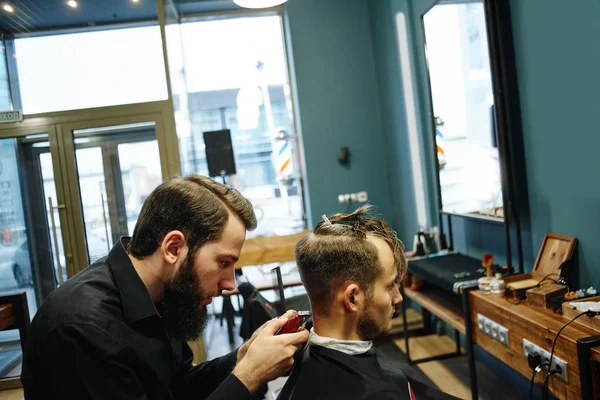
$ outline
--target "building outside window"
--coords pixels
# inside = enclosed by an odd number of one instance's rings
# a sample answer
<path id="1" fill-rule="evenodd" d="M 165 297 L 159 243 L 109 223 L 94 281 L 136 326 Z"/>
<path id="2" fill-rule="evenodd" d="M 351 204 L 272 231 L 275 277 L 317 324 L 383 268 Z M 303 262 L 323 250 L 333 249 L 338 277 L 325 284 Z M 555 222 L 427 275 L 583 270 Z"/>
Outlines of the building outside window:
<path id="1" fill-rule="evenodd" d="M 174 48 L 173 53 L 168 46 L 169 64 L 175 68 L 178 82 L 185 81 L 186 91 L 175 94 L 174 101 L 182 164 L 182 173 L 208 173 L 203 135 L 206 131 L 230 129 L 237 174 L 229 178 L 229 182 L 253 202 L 259 222 L 257 230 L 249 235 L 290 234 L 304 229 L 305 221 L 295 134 L 289 94 L 288 73 L 283 42 L 281 16 L 275 14 L 265 16 L 194 20 L 180 23 L 180 40 L 167 40 Z"/>

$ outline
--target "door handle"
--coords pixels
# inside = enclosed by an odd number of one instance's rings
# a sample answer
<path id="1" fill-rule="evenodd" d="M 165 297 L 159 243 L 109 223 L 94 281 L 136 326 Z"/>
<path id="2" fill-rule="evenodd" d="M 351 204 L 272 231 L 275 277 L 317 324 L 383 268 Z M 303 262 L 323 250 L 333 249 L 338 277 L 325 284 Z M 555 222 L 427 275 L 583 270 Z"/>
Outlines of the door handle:
<path id="1" fill-rule="evenodd" d="M 61 286 L 63 283 L 63 277 L 62 266 L 60 261 L 59 252 L 59 248 L 57 239 L 56 224 L 55 225 L 54 210 L 57 209 L 64 209 L 66 205 L 60 205 L 54 206 L 53 203 L 52 197 L 48 197 L 50 212 L 51 223 L 53 239 L 54 239 L 54 249 L 55 259 L 57 266 L 57 270 L 59 277 L 59 282 Z"/>

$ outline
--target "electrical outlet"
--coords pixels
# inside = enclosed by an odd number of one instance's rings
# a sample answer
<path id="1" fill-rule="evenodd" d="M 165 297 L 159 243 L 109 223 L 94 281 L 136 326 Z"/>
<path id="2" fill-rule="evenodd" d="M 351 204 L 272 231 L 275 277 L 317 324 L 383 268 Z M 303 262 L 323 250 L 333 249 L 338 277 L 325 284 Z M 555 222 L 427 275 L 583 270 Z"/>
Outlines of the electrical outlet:
<path id="1" fill-rule="evenodd" d="M 368 195 L 366 191 L 363 191 L 356 193 L 338 194 L 338 203 L 340 204 L 344 204 L 362 202 L 367 202 L 368 200 Z"/>
<path id="2" fill-rule="evenodd" d="M 500 327 L 496 324 L 493 324 L 491 328 L 491 336 L 493 339 L 498 340 L 499 328 Z"/>
<path id="3" fill-rule="evenodd" d="M 534 352 L 536 346 L 532 343 L 526 339 L 523 339 L 523 345 L 524 355 L 526 358 L 528 357 L 530 353 Z"/>
<path id="4" fill-rule="evenodd" d="M 482 315 L 481 314 L 477 314 L 477 319 L 478 329 L 482 331 L 484 331 L 485 321 L 486 318 Z"/>
<path id="5" fill-rule="evenodd" d="M 486 320 L 485 323 L 484 331 L 486 334 L 491 336 L 492 326 L 492 324 L 490 320 Z"/>
<path id="6" fill-rule="evenodd" d="M 508 329 L 500 325 L 499 324 L 498 335 L 498 341 L 506 346 L 508 346 L 508 342 L 509 338 L 508 333 Z"/>
<path id="7" fill-rule="evenodd" d="M 504 345 L 508 347 L 509 345 L 509 330 L 505 327 L 486 317 L 481 314 L 477 314 L 477 323 L 478 329 L 495 340 Z"/>
<path id="8" fill-rule="evenodd" d="M 550 353 L 525 338 L 522 340 L 523 346 L 523 352 L 526 359 L 530 353 L 535 354 L 540 354 L 542 361 L 548 363 L 550 359 Z M 554 355 L 552 358 L 552 364 L 551 369 L 555 369 L 560 368 L 561 372 L 554 375 L 568 383 L 568 363 Z M 547 366 L 543 368 L 547 370 Z"/>
<path id="9" fill-rule="evenodd" d="M 350 194 L 338 194 L 338 203 L 341 204 L 346 204 L 352 202 L 352 195 Z"/>

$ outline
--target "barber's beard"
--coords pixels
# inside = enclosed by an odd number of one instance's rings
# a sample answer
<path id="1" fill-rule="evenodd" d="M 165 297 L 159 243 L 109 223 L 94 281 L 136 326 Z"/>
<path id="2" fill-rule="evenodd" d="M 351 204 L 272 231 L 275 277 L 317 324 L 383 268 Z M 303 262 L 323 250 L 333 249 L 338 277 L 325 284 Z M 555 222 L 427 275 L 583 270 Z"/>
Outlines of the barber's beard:
<path id="1" fill-rule="evenodd" d="M 194 269 L 193 258 L 188 255 L 187 259 L 183 263 L 172 281 L 167 284 L 165 289 L 166 327 L 169 333 L 175 337 L 181 340 L 191 341 L 199 338 L 206 325 L 208 313 L 206 305 L 201 306 L 201 301 L 207 297 L 200 288 L 200 281 Z"/>
<path id="2" fill-rule="evenodd" d="M 358 325 L 357 327 L 358 333 L 362 340 L 373 340 L 386 333 L 387 327 L 381 325 L 378 321 L 375 313 L 371 309 L 371 302 L 372 298 L 368 297 L 365 304 L 365 312 L 361 316 L 358 321 Z"/>

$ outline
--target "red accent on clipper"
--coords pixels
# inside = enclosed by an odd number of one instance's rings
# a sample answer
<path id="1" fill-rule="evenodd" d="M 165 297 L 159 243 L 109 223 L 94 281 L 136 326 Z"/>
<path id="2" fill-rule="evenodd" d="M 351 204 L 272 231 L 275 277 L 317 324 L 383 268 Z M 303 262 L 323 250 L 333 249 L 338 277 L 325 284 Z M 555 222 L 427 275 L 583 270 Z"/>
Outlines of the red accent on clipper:
<path id="1" fill-rule="evenodd" d="M 285 325 L 276 332 L 276 335 L 297 332 L 300 327 L 304 327 L 307 321 L 310 316 L 310 312 L 304 311 L 300 311 L 296 316 L 288 320 Z"/>

